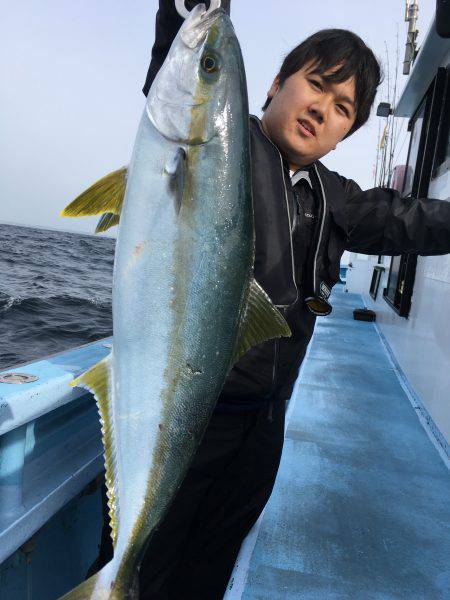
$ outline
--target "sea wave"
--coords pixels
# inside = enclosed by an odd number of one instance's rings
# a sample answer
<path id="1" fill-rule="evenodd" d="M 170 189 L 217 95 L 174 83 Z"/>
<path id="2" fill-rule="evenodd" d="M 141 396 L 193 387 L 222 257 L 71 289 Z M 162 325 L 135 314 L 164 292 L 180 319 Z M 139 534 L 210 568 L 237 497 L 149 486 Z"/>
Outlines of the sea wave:
<path id="1" fill-rule="evenodd" d="M 9 309 L 16 303 L 21 301 L 21 298 L 15 298 L 3 293 L 0 290 L 0 313 Z"/>
<path id="2" fill-rule="evenodd" d="M 50 354 L 112 335 L 111 293 L 114 252 L 114 240 L 70 233 L 0 224 L 0 369 L 37 359 Z"/>
<path id="3" fill-rule="evenodd" d="M 102 299 L 98 297 L 86 298 L 82 298 L 63 294 L 59 296 L 16 298 L 0 293 L 0 312 L 5 312 L 12 309 L 29 313 L 40 312 L 44 310 L 54 311 L 68 308 L 82 311 L 86 307 L 93 306 L 104 309 L 111 309 L 111 300 Z"/>

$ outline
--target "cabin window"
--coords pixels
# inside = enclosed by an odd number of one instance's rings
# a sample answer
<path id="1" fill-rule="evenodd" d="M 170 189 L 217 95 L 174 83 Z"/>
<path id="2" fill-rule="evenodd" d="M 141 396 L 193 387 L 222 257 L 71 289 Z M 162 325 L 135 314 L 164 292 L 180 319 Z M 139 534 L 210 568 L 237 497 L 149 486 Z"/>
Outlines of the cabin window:
<path id="1" fill-rule="evenodd" d="M 445 85 L 445 99 L 442 105 L 442 111 L 438 131 L 438 139 L 432 177 L 433 179 L 439 177 L 450 170 L 450 67 L 446 68 Z"/>
<path id="2" fill-rule="evenodd" d="M 415 113 L 410 122 L 411 136 L 402 194 L 406 198 L 423 198 L 427 196 L 429 184 L 432 176 L 433 161 L 437 155 L 437 147 L 438 131 L 442 128 L 444 100 L 446 93 L 448 74 L 446 69 L 439 68 L 436 75 L 425 96 Z M 400 316 L 407 317 L 410 311 L 417 261 L 417 255 L 392 256 L 387 285 L 383 292 L 383 296 L 386 301 Z M 449 146 L 447 130 L 445 149 L 448 157 Z"/>
<path id="3" fill-rule="evenodd" d="M 426 102 L 423 101 L 412 124 L 412 127 L 408 157 L 402 193 L 403 196 L 407 196 L 411 195 L 414 177 L 421 139 L 422 137 Z"/>
<path id="4" fill-rule="evenodd" d="M 374 265 L 373 273 L 369 292 L 372 298 L 376 300 L 378 293 L 379 286 L 381 278 L 381 276 L 385 269 L 382 265 Z"/>

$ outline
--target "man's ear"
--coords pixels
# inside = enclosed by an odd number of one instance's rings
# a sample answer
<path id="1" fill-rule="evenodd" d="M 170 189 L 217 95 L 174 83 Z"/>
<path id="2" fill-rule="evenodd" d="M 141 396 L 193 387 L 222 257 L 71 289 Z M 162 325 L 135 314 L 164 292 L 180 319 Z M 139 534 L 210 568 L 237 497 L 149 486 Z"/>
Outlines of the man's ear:
<path id="1" fill-rule="evenodd" d="M 277 75 L 272 83 L 271 87 L 270 88 L 267 93 L 267 97 L 270 99 L 274 98 L 273 97 L 277 92 L 280 86 L 280 79 L 279 75 Z"/>

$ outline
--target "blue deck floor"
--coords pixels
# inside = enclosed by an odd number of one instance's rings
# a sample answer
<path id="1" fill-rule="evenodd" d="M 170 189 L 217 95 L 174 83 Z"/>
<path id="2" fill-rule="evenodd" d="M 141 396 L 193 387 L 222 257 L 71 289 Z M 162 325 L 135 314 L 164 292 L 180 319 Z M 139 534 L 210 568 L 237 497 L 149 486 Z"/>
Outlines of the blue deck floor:
<path id="1" fill-rule="evenodd" d="M 341 599 L 373 600 L 404 599 L 450 599 L 450 473 L 419 421 L 372 323 L 353 321 L 352 310 L 363 305 L 360 296 L 343 293 L 341 287 L 333 296 L 334 311 L 330 317 L 318 320 L 315 336 L 291 408 L 281 466 L 274 491 L 257 532 L 242 551 L 227 599 L 268 600 L 299 598 L 306 600 Z"/>

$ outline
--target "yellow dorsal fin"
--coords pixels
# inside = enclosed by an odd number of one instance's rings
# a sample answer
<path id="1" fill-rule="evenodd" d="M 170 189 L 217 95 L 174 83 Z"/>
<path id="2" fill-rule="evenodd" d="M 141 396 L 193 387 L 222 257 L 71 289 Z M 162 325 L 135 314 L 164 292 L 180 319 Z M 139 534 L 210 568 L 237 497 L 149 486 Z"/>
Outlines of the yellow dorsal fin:
<path id="1" fill-rule="evenodd" d="M 106 474 L 105 475 L 107 491 L 109 512 L 113 543 L 115 544 L 117 540 L 118 526 L 118 514 L 116 490 L 115 448 L 113 422 L 110 405 L 111 399 L 111 386 L 110 381 L 111 359 L 109 355 L 90 369 L 72 381 L 71 386 L 76 386 L 85 388 L 94 395 L 97 405 L 99 411 L 103 443 Z"/>
<path id="2" fill-rule="evenodd" d="M 127 175 L 127 167 L 122 168 L 107 175 L 95 183 L 77 197 L 61 212 L 61 216 L 70 217 L 90 216 L 108 213 L 119 216 L 122 208 L 126 185 Z"/>
<path id="3" fill-rule="evenodd" d="M 250 285 L 247 304 L 244 310 L 235 347 L 232 363 L 233 364 L 253 346 L 272 338 L 283 337 L 281 336 L 291 337 L 291 331 L 285 319 L 273 304 L 269 297 L 256 280 L 252 279 Z"/>

